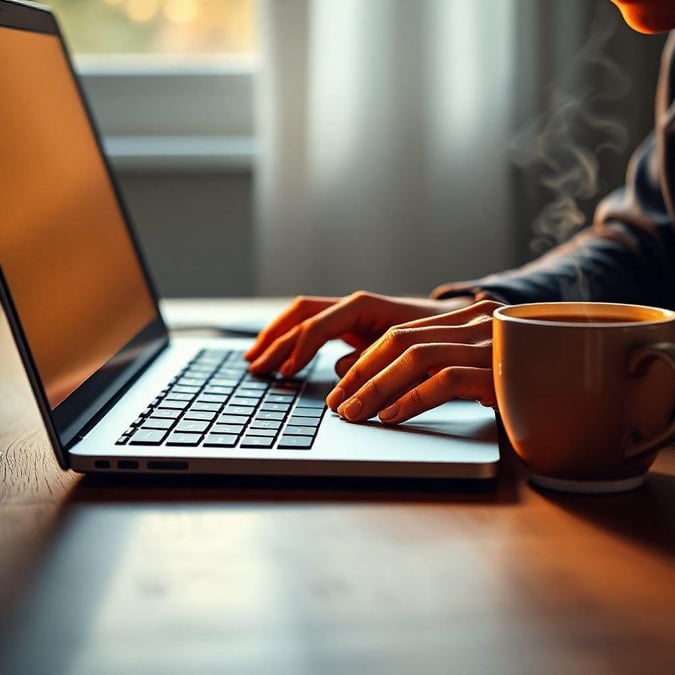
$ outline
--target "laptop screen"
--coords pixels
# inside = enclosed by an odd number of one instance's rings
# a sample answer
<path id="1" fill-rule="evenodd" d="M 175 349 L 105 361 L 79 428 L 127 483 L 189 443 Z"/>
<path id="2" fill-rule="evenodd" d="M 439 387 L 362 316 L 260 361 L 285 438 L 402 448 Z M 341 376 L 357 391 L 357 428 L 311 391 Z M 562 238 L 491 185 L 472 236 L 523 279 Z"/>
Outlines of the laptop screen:
<path id="1" fill-rule="evenodd" d="M 157 317 L 156 305 L 127 226 L 58 35 L 0 27 L 0 264 L 47 400 L 53 411 Z"/>

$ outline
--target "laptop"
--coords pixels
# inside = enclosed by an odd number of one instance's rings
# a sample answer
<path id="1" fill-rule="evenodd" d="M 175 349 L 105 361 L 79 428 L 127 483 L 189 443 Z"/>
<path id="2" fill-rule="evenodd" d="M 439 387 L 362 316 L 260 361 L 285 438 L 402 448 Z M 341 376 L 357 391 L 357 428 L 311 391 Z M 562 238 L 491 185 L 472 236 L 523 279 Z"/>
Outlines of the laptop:
<path id="1" fill-rule="evenodd" d="M 242 338 L 171 337 L 160 313 L 156 293 L 53 14 L 44 8 L 0 0 L 0 199 L 2 219 L 0 239 L 0 296 L 60 467 L 85 472 L 490 479 L 496 475 L 499 456 L 494 412 L 472 401 L 453 401 L 397 427 L 387 427 L 374 420 L 350 425 L 325 407 L 325 397 L 335 383 L 336 348 L 327 345 L 299 377 L 252 377 L 242 356 L 249 344 Z"/>

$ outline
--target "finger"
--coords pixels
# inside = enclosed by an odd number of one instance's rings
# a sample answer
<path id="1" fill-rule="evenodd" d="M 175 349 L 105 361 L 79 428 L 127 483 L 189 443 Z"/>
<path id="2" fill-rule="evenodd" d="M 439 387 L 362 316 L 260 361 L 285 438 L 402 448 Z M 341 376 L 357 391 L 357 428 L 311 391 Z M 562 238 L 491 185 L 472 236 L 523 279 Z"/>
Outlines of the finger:
<path id="1" fill-rule="evenodd" d="M 487 344 L 476 345 L 456 344 L 414 344 L 391 363 L 367 381 L 351 396 L 343 389 L 347 399 L 337 407 L 337 412 L 350 421 L 365 421 L 387 406 L 388 402 L 398 399 L 406 392 L 418 386 L 421 380 L 425 379 L 430 371 L 451 365 L 456 366 L 488 368 L 491 362 L 491 346 Z M 338 396 L 339 392 L 333 398 L 331 395 L 330 404 Z"/>
<path id="2" fill-rule="evenodd" d="M 465 325 L 469 326 L 489 321 L 495 310 L 504 304 L 491 300 L 481 300 L 470 305 L 453 311 L 428 317 L 413 320 L 402 325 L 411 328 L 438 325 L 456 326 Z"/>
<path id="3" fill-rule="evenodd" d="M 254 343 L 245 354 L 244 358 L 251 362 L 255 360 L 278 339 L 302 321 L 316 314 L 337 302 L 336 298 L 305 297 L 301 296 L 296 299 L 264 329 L 260 332 Z"/>
<path id="4" fill-rule="evenodd" d="M 353 395 L 357 390 L 383 370 L 407 350 L 416 345 L 438 345 L 436 353 L 438 359 L 435 368 L 456 364 L 483 367 L 489 367 L 491 360 L 491 352 L 482 348 L 484 340 L 477 344 L 468 338 L 473 331 L 435 326 L 434 327 L 410 329 L 397 327 L 390 330 L 371 347 L 367 349 L 342 378 L 327 398 L 328 405 L 334 410 L 344 399 Z"/>
<path id="5" fill-rule="evenodd" d="M 362 352 L 359 350 L 354 350 L 354 351 L 338 359 L 335 365 L 335 372 L 339 377 L 343 377 L 356 362 L 359 359 Z"/>
<path id="6" fill-rule="evenodd" d="M 417 387 L 410 390 L 389 406 L 380 411 L 379 419 L 387 424 L 396 424 L 407 420 L 423 412 L 455 398 L 459 398 L 478 401 L 485 406 L 496 406 L 496 398 L 494 390 L 492 370 L 488 368 L 477 368 L 461 366 L 455 366 L 443 369 Z"/>
<path id="7" fill-rule="evenodd" d="M 250 364 L 249 371 L 255 375 L 262 375 L 270 373 L 278 369 L 280 364 L 284 363 L 291 353 L 296 343 L 300 328 L 297 326 L 292 330 L 276 340 L 272 344 L 262 355 Z"/>
<path id="8" fill-rule="evenodd" d="M 364 356 L 368 357 L 370 353 L 380 349 L 383 342 L 395 342 L 400 339 L 405 347 L 412 343 L 406 337 L 412 337 L 415 342 L 458 342 L 473 343 L 492 339 L 492 323 L 491 314 L 487 314 L 484 310 L 493 311 L 492 306 L 500 306 L 499 303 L 485 301 L 476 304 L 470 312 L 463 310 L 460 317 L 463 322 L 458 323 L 458 311 L 408 322 L 391 327 L 380 339 L 364 350 Z M 422 330 L 436 330 L 436 333 L 426 333 Z M 481 311 L 477 311 L 480 304 Z M 447 330 L 444 334 L 441 329 Z M 490 309 L 486 308 L 489 303 Z"/>
<path id="9" fill-rule="evenodd" d="M 382 302 L 382 298 L 373 294 L 359 292 L 345 298 L 301 323 L 298 338 L 293 352 L 282 368 L 283 374 L 288 376 L 302 369 L 325 343 L 332 339 L 356 334 L 367 335 L 380 334 L 376 328 L 386 319 L 386 313 L 391 310 L 388 301 Z"/>
<path id="10" fill-rule="evenodd" d="M 260 374 L 278 370 L 282 375 L 289 377 L 303 368 L 326 342 L 348 332 L 359 323 L 360 304 L 350 297 L 332 304 L 316 314 L 295 325 L 290 332 L 274 341 L 250 366 L 251 371 Z"/>

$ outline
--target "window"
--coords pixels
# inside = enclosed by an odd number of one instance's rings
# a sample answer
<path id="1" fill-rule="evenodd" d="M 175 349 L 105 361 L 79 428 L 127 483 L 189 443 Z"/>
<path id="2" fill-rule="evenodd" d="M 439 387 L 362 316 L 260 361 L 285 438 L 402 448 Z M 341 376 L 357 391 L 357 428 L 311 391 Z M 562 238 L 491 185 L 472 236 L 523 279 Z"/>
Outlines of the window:
<path id="1" fill-rule="evenodd" d="M 58 19 L 71 51 L 112 161 L 120 169 L 250 168 L 255 149 L 253 135 L 253 81 L 257 43 L 255 0 L 46 0 Z"/>
<path id="2" fill-rule="evenodd" d="M 72 50 L 79 54 L 222 54 L 251 55 L 255 50 L 255 0 L 47 0 L 47 4 L 56 12 Z"/>

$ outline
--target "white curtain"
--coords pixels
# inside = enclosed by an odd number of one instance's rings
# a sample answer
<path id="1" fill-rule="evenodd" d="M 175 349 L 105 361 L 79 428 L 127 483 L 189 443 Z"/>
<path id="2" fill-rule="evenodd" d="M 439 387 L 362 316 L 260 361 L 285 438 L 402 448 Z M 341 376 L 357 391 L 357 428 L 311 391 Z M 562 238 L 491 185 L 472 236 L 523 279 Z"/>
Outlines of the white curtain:
<path id="1" fill-rule="evenodd" d="M 617 10 L 605 0 L 292 0 L 260 0 L 262 62 L 257 94 L 259 158 L 256 170 L 256 269 L 258 293 L 269 295 L 305 293 L 342 294 L 361 288 L 391 293 L 425 293 L 439 283 L 475 277 L 513 265 L 523 238 L 515 220 L 532 219 L 531 185 L 521 185 L 512 165 L 510 144 L 518 127 L 544 107 L 550 81 L 570 68 L 597 10 L 612 14 Z M 529 195 L 525 212 L 517 195 Z"/>
<path id="2" fill-rule="evenodd" d="M 389 292 L 426 292 L 435 284 L 491 271 L 510 262 L 509 247 L 507 173 L 494 168 L 504 167 L 510 115 L 508 90 L 512 79 L 513 0 L 262 0 L 261 12 L 263 65 L 258 92 L 260 156 L 257 172 L 257 289 L 264 294 L 324 293 L 340 294 L 359 288 Z"/>

